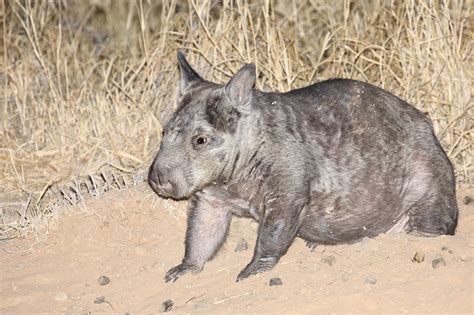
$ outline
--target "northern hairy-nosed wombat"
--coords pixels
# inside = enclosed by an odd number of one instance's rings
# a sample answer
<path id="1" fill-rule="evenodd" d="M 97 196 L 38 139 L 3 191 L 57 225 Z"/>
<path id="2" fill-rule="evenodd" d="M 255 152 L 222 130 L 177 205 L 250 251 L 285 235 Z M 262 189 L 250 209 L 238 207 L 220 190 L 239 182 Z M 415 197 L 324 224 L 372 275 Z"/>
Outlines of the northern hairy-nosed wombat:
<path id="1" fill-rule="evenodd" d="M 268 93 L 253 89 L 256 78 L 255 65 L 247 64 L 224 86 L 203 80 L 190 66 L 182 53 L 178 53 L 180 69 L 180 97 L 177 110 L 165 127 L 161 147 L 149 171 L 149 184 L 160 196 L 178 199 L 190 198 L 184 257 L 181 264 L 168 271 L 164 280 L 173 281 L 188 271 L 199 272 L 218 250 L 226 239 L 232 215 L 251 217 L 259 222 L 258 236 L 252 261 L 238 274 L 237 281 L 272 268 L 285 253 L 297 235 L 312 245 L 348 243 L 383 233 L 404 231 L 426 236 L 455 234 L 458 212 L 455 197 L 455 180 L 451 163 L 434 134 L 430 121 L 417 109 L 386 91 L 366 83 L 343 79 L 330 80 L 285 93 Z"/>

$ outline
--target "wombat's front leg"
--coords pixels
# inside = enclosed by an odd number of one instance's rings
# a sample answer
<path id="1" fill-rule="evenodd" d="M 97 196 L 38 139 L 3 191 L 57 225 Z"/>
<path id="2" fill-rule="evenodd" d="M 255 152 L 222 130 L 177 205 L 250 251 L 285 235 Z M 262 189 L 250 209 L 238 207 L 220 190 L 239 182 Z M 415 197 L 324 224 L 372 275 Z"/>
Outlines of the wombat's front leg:
<path id="1" fill-rule="evenodd" d="M 200 272 L 203 268 L 206 262 L 211 259 L 225 241 L 228 232 L 232 214 L 228 204 L 211 191 L 204 190 L 195 194 L 190 201 L 190 207 L 188 217 L 185 245 L 185 255 L 181 264 L 169 270 L 164 278 L 166 282 L 175 281 L 182 275 L 190 271 L 196 273 Z"/>
<path id="2" fill-rule="evenodd" d="M 271 270 L 278 262 L 280 258 L 284 255 L 294 239 L 300 226 L 300 221 L 299 216 L 306 203 L 304 197 L 297 200 L 289 200 L 286 198 L 276 198 L 267 203 L 264 216 L 260 223 L 257 241 L 252 260 L 239 274 L 236 281 L 240 281 L 252 275 Z"/>

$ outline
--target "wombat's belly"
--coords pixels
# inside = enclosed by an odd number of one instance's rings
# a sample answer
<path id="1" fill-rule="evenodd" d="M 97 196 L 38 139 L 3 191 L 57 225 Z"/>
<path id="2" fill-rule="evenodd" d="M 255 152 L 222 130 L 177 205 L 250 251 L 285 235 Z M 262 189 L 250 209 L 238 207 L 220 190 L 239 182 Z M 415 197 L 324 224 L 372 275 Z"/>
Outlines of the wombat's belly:
<path id="1" fill-rule="evenodd" d="M 297 235 L 307 241 L 320 244 L 331 245 L 345 243 L 353 243 L 358 241 L 365 237 L 373 237 L 384 232 L 390 228 L 380 227 L 366 226 L 362 224 L 355 225 L 350 219 L 344 220 L 336 220 L 328 216 L 320 216 L 318 217 L 307 217 L 302 223 Z"/>
<path id="2" fill-rule="evenodd" d="M 320 206 L 314 205 L 306 210 L 302 222 L 297 235 L 307 241 L 322 244 L 330 245 L 344 243 L 353 243 L 358 241 L 365 237 L 372 237 L 388 231 L 397 226 L 399 222 L 404 220 L 404 214 L 398 209 L 389 207 L 390 211 L 384 211 L 380 209 L 367 207 L 355 208 L 329 208 L 331 211 Z"/>

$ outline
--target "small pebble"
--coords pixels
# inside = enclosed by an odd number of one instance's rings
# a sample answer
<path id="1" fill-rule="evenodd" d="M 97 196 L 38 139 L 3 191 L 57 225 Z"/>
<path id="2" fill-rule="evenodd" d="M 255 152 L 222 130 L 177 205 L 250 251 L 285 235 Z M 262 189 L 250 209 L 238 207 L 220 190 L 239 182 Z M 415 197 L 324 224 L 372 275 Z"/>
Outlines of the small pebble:
<path id="1" fill-rule="evenodd" d="M 421 251 L 417 251 L 413 257 L 412 260 L 412 262 L 416 262 L 419 263 L 423 262 L 425 258 L 425 254 L 422 252 Z"/>
<path id="2" fill-rule="evenodd" d="M 447 252 L 450 254 L 454 253 L 452 251 L 452 250 L 445 246 L 443 246 L 442 249 L 442 251 Z"/>
<path id="3" fill-rule="evenodd" d="M 64 301 L 68 299 L 68 294 L 64 292 L 60 292 L 62 293 L 59 293 L 53 298 L 57 301 Z"/>
<path id="4" fill-rule="evenodd" d="M 237 252 L 239 252 L 244 251 L 248 249 L 248 244 L 246 240 L 242 238 L 237 244 L 234 251 Z"/>
<path id="5" fill-rule="evenodd" d="M 282 285 L 282 281 L 281 278 L 272 278 L 271 280 L 270 278 L 269 285 L 269 286 L 273 286 Z"/>
<path id="6" fill-rule="evenodd" d="M 94 303 L 96 304 L 100 304 L 105 302 L 105 296 L 99 296 L 95 298 Z"/>
<path id="7" fill-rule="evenodd" d="M 98 279 L 98 281 L 99 285 L 104 286 L 110 283 L 110 278 L 106 276 L 100 276 Z"/>
<path id="8" fill-rule="evenodd" d="M 439 268 L 443 266 L 446 266 L 446 263 L 442 256 L 438 257 L 434 259 L 433 258 L 432 265 L 433 269 L 435 269 Z"/>
<path id="9" fill-rule="evenodd" d="M 336 258 L 334 256 L 330 255 L 326 256 L 323 256 L 321 259 L 321 263 L 326 264 L 330 266 L 331 266 L 336 262 Z"/>
<path id="10" fill-rule="evenodd" d="M 472 202 L 472 198 L 470 196 L 466 196 L 463 198 L 463 202 L 466 206 L 467 205 Z"/>
<path id="11" fill-rule="evenodd" d="M 172 300 L 169 299 L 165 301 L 161 304 L 160 312 L 168 312 L 172 310 L 174 304 Z"/>
<path id="12" fill-rule="evenodd" d="M 374 277 L 370 275 L 367 275 L 365 278 L 364 283 L 368 284 L 372 284 L 372 285 L 377 283 L 377 279 Z"/>

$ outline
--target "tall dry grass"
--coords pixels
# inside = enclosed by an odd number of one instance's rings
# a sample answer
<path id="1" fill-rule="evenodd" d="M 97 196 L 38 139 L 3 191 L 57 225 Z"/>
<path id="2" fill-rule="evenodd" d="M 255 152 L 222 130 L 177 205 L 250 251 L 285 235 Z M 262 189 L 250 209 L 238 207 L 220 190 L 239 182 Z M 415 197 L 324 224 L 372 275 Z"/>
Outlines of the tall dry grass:
<path id="1" fill-rule="evenodd" d="M 436 132 L 454 164 L 458 182 L 473 182 L 473 106 L 471 101 L 472 55 L 471 2 L 460 0 L 443 1 L 385 0 L 241 1 L 141 1 L 90 0 L 86 1 L 56 1 L 2 0 L 2 34 L 0 82 L 2 86 L 0 140 L 0 205 L 3 215 L 2 235 L 16 235 L 25 227 L 49 215 L 58 198 L 72 202 L 70 193 L 77 197 L 82 189 L 93 193 L 103 184 L 127 187 L 127 179 L 141 180 L 134 177 L 138 170 L 145 169 L 159 145 L 162 122 L 174 108 L 177 78 L 176 53 L 178 49 L 185 50 L 192 64 L 207 78 L 224 83 L 245 62 L 256 63 L 259 76 L 257 88 L 284 91 L 333 77 L 353 78 L 369 82 L 391 91 L 429 115 L 433 121 Z M 16 219 L 10 220 L 6 214 L 13 214 Z M 60 186 L 72 182 L 73 186 Z"/>

